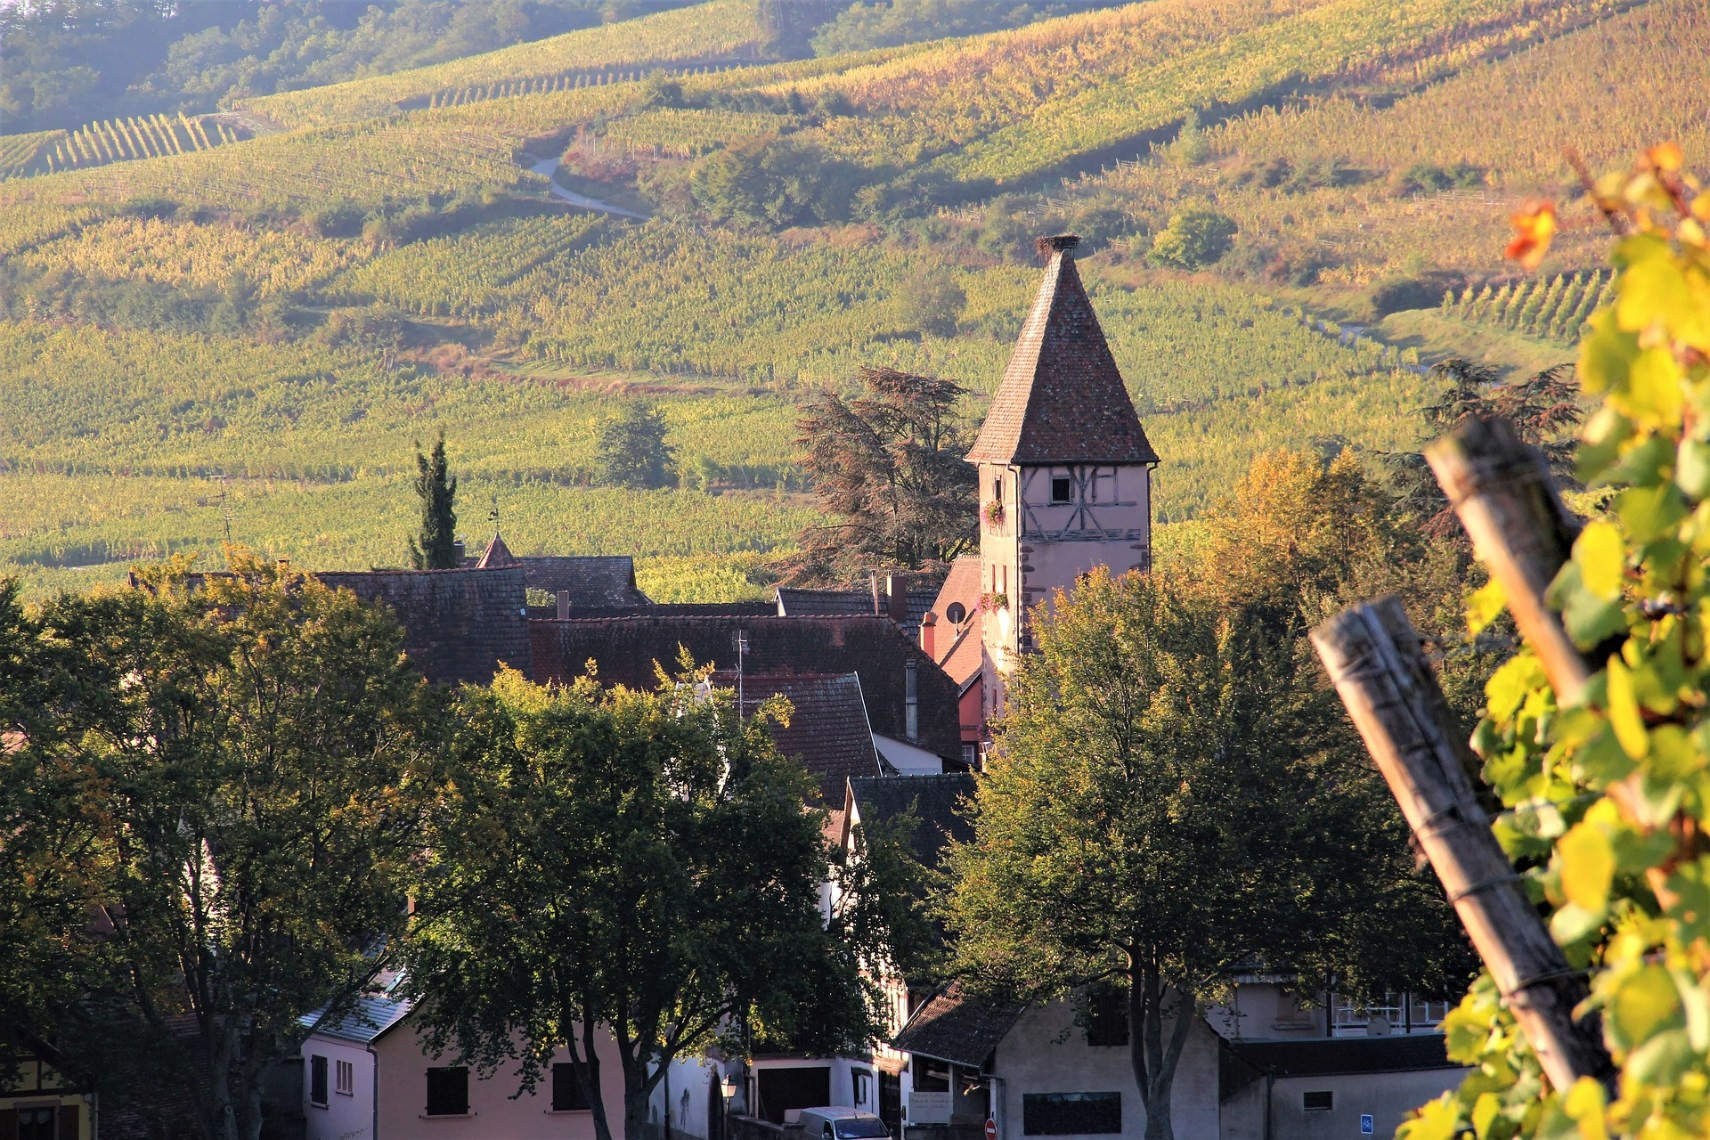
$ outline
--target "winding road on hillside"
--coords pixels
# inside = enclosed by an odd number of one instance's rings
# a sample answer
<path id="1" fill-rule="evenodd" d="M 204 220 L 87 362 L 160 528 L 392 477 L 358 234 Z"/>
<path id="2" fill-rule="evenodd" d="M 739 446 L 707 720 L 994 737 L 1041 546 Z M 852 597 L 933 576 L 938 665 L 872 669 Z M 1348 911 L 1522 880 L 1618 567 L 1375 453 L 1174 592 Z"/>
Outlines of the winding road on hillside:
<path id="1" fill-rule="evenodd" d="M 550 192 L 556 197 L 578 207 L 607 213 L 616 216 L 647 221 L 648 215 L 636 212 L 576 193 L 563 187 L 552 178 L 559 166 L 558 160 L 551 158 L 534 160 L 528 168 L 531 172 L 543 175 L 548 179 Z M 524 155 L 524 162 L 534 159 L 532 155 Z"/>

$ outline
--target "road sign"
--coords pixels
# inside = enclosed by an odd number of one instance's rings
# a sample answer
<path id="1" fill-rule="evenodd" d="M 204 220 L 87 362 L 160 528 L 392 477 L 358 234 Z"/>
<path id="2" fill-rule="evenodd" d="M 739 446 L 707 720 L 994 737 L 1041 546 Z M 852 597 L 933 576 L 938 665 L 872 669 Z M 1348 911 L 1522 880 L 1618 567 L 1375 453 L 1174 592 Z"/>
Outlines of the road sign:
<path id="1" fill-rule="evenodd" d="M 989 1118 L 985 1121 L 984 1130 L 985 1140 L 997 1140 L 998 1134 L 998 1129 L 994 1119 Z"/>
<path id="2" fill-rule="evenodd" d="M 1370 1114 L 1362 1114 L 1360 1118 L 1360 1130 L 1362 1135 L 1370 1135 L 1374 1134 L 1374 1117 Z"/>

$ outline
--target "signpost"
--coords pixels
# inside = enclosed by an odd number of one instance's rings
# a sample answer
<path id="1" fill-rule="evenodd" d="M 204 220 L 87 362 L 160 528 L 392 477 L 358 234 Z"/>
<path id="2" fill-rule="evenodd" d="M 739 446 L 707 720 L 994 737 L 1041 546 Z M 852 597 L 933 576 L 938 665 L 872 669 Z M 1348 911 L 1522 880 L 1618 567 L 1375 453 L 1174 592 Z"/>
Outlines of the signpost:
<path id="1" fill-rule="evenodd" d="M 998 1129 L 995 1120 L 988 1117 L 984 1125 L 984 1134 L 985 1140 L 998 1140 Z"/>
<path id="2" fill-rule="evenodd" d="M 1370 1135 L 1374 1134 L 1374 1117 L 1370 1114 L 1362 1114 L 1360 1118 L 1360 1130 L 1362 1135 Z"/>

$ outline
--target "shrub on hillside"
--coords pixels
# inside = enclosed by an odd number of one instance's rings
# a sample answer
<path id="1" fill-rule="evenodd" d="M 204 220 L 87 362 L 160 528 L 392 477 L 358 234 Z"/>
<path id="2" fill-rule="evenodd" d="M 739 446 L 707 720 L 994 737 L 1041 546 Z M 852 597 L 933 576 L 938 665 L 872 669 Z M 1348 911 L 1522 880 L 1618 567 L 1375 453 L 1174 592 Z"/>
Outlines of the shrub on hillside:
<path id="1" fill-rule="evenodd" d="M 1434 193 L 1457 188 L 1472 188 L 1485 184 L 1485 170 L 1462 161 L 1448 166 L 1420 163 L 1391 174 L 1390 189 L 1398 196 L 1403 197 L 1426 193 Z"/>
<path id="2" fill-rule="evenodd" d="M 1172 216 L 1168 226 L 1157 234 L 1152 243 L 1149 259 L 1156 265 L 1186 269 L 1196 269 L 1216 262 L 1228 252 L 1238 231 L 1235 220 L 1207 208 L 1180 210 Z"/>

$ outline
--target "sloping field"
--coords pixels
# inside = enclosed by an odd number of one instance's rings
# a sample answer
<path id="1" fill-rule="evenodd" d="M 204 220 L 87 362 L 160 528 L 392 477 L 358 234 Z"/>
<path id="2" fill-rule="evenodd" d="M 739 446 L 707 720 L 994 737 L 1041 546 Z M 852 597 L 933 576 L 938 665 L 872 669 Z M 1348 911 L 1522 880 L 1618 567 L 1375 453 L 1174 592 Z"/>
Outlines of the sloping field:
<path id="1" fill-rule="evenodd" d="M 653 69 L 679 70 L 760 58 L 767 40 L 754 0 L 710 0 L 704 3 L 577 31 L 428 67 L 301 91 L 242 100 L 237 106 L 288 127 L 319 126 L 390 114 L 409 107 L 597 85 L 621 75 L 631 78 Z"/>

